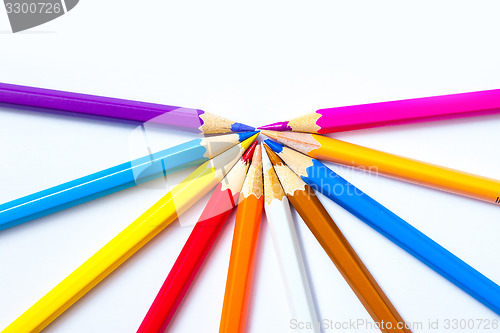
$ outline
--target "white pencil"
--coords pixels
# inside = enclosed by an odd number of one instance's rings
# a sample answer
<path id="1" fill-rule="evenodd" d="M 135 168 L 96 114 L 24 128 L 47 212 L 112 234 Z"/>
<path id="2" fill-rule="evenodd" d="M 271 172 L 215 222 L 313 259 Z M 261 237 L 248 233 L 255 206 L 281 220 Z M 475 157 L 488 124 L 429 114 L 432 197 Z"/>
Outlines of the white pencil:
<path id="1" fill-rule="evenodd" d="M 269 225 L 274 246 L 278 259 L 283 281 L 286 291 L 291 313 L 291 319 L 307 327 L 307 332 L 320 332 L 319 323 L 308 280 L 306 271 L 304 265 L 299 243 L 288 200 L 279 181 L 271 163 L 263 148 L 262 151 L 265 205 L 264 206 Z"/>

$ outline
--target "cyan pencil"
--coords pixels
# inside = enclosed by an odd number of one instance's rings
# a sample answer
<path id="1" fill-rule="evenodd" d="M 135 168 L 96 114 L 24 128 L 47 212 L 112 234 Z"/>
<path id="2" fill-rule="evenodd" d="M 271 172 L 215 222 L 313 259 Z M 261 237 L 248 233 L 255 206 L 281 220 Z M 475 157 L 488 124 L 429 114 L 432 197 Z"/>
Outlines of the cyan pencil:
<path id="1" fill-rule="evenodd" d="M 56 186 L 0 205 L 0 230 L 6 229 L 37 218 L 104 196 L 163 176 L 184 169 L 201 164 L 216 156 L 239 143 L 256 134 L 258 132 L 245 132 L 238 134 L 232 134 L 195 139 L 171 148 L 100 171 Z"/>

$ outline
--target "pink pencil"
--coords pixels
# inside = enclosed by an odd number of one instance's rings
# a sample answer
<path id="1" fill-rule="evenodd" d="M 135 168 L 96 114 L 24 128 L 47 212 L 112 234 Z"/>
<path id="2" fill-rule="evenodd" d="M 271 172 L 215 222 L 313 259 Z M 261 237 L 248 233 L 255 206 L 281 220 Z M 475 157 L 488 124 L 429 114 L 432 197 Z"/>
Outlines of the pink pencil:
<path id="1" fill-rule="evenodd" d="M 470 116 L 475 116 L 500 113 L 500 89 L 421 98 L 403 100 L 323 109 L 288 121 L 269 124 L 258 129 L 281 131 L 290 131 L 314 133 L 329 133 L 368 128 L 381 126 L 439 120 Z"/>

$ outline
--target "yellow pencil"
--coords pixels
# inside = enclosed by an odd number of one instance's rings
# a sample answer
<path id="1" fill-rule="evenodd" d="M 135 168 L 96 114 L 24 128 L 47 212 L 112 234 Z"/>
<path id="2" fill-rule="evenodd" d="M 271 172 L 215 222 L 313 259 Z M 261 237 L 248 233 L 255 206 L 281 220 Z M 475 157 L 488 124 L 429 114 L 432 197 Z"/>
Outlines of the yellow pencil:
<path id="1" fill-rule="evenodd" d="M 375 172 L 421 185 L 485 201 L 496 204 L 500 204 L 500 181 L 432 164 L 411 159 L 387 153 L 327 137 L 321 135 L 289 132 L 276 132 L 263 130 L 262 133 L 281 143 L 308 155 L 313 158 L 362 168 L 368 171 Z"/>
<path id="2" fill-rule="evenodd" d="M 221 181 L 224 176 L 256 138 L 258 133 L 250 138 L 203 164 L 149 209 L 102 248 L 7 327 L 2 333 L 18 333 L 39 332 L 137 251 L 215 186 Z"/>

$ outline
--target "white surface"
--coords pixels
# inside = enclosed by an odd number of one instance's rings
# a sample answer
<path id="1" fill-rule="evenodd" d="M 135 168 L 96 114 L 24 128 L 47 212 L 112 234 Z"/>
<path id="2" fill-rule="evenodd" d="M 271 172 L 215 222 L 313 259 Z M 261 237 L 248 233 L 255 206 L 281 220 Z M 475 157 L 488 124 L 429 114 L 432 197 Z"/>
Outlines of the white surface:
<path id="1" fill-rule="evenodd" d="M 500 88 L 499 1 L 349 1 L 255 1 L 246 3 L 226 1 L 110 1 L 84 0 L 64 17 L 24 33 L 11 35 L 5 11 L 0 7 L 0 81 L 198 108 L 255 125 L 283 120 L 326 107 Z M 187 172 L 175 176 L 105 197 L 0 233 L 0 329 L 6 326 L 157 200 Z M 127 161 L 137 147 L 129 143 L 134 126 L 94 120 L 0 109 L 0 203 Z M 336 171 L 494 281 L 500 284 L 500 209 L 496 206 L 333 165 Z M 444 329 L 445 319 L 500 319 L 497 315 L 327 199 L 322 200 L 391 300 L 408 322 L 423 322 L 423 328 L 414 332 L 462 332 Z M 192 228 L 174 224 L 53 323 L 46 332 L 135 332 Z M 499 130 L 500 115 L 478 118 L 367 130 L 334 135 L 351 142 L 495 178 L 500 178 Z M 232 222 L 226 228 L 171 325 L 171 332 L 214 332 L 218 329 L 231 242 Z M 308 230 L 301 223 L 299 231 L 320 317 L 342 323 L 370 317 Z M 268 228 L 263 221 L 248 332 L 289 332 L 288 308 Z M 168 146 L 187 140 L 188 135 L 154 133 L 159 146 Z M 205 203 L 200 202 L 181 219 L 189 225 L 196 221 Z M 334 330 L 338 332 L 377 332 L 363 328 Z M 439 320 L 440 330 L 427 329 L 428 321 Z"/>

